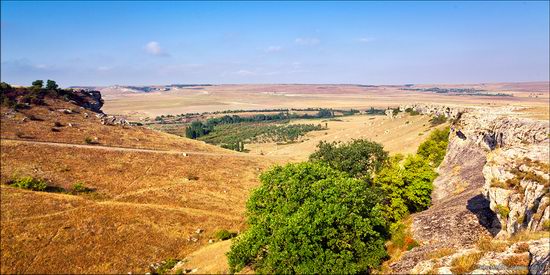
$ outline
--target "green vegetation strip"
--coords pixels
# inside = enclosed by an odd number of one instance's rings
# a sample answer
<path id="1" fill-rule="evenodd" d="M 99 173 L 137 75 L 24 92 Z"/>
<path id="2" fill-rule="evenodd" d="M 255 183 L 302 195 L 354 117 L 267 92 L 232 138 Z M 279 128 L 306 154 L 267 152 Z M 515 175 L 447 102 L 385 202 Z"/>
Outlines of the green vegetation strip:
<path id="1" fill-rule="evenodd" d="M 235 238 L 228 256 L 231 272 L 238 272 L 248 265 L 257 273 L 339 273 L 370 273 L 379 268 L 381 263 L 388 258 L 388 249 L 410 250 L 419 245 L 410 235 L 403 221 L 408 214 L 427 209 L 430 205 L 433 181 L 437 176 L 435 170 L 445 153 L 449 133 L 447 129 L 437 130 L 421 145 L 417 154 L 404 157 L 400 155 L 390 157 L 380 144 L 366 140 L 356 140 L 346 143 L 320 143 L 318 151 L 311 155 L 310 161 L 274 167 L 260 176 L 261 186 L 253 191 L 247 205 L 248 230 Z"/>

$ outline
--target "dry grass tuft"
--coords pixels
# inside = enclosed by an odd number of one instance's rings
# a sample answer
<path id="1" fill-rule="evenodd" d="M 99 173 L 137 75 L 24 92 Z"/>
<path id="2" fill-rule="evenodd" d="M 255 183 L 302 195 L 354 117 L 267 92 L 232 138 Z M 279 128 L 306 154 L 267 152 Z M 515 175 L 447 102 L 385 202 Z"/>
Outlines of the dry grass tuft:
<path id="1" fill-rule="evenodd" d="M 520 255 L 514 255 L 507 258 L 506 258 L 502 261 L 504 265 L 506 265 L 508 267 L 524 267 L 529 265 L 529 255 L 528 253 L 524 253 Z"/>
<path id="2" fill-rule="evenodd" d="M 458 274 L 462 274 L 470 272 L 474 270 L 477 264 L 483 255 L 485 253 L 481 252 L 473 252 L 475 253 L 466 254 L 453 259 L 451 263 L 451 270 L 453 274 L 458 273 Z"/>
<path id="3" fill-rule="evenodd" d="M 494 240 L 488 237 L 483 237 L 485 238 L 482 238 L 478 241 L 477 246 L 480 251 L 487 252 L 503 252 L 508 248 L 509 244 L 508 242 L 504 241 Z"/>
<path id="4" fill-rule="evenodd" d="M 453 254 L 458 250 L 455 248 L 449 248 L 445 247 L 447 248 L 441 248 L 434 251 L 428 254 L 428 258 L 431 259 L 437 259 L 442 258 Z"/>
<path id="5" fill-rule="evenodd" d="M 550 232 L 546 231 L 535 231 L 537 232 L 529 231 L 522 231 L 518 233 L 517 233 L 513 236 L 509 238 L 509 241 L 513 243 L 524 241 L 536 240 L 544 238 L 550 238 Z"/>
<path id="6" fill-rule="evenodd" d="M 521 253 L 528 252 L 529 248 L 529 244 L 524 242 L 517 244 L 515 249 L 514 252 L 515 253 Z"/>

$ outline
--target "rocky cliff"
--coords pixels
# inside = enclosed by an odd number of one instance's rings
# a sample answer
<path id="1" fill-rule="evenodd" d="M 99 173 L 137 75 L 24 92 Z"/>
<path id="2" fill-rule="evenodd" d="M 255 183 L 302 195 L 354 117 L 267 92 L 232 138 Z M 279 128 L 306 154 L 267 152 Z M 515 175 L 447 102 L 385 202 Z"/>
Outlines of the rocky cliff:
<path id="1" fill-rule="evenodd" d="M 475 248 L 480 239 L 495 236 L 507 237 L 521 231 L 536 231 L 545 229 L 550 215 L 548 190 L 549 130 L 548 122 L 516 118 L 512 108 L 467 108 L 438 105 L 415 104 L 399 107 L 403 110 L 410 108 L 422 114 L 431 115 L 444 115 L 452 121 L 446 157 L 438 169 L 439 177 L 435 180 L 431 209 L 413 215 L 412 231 L 414 238 L 422 245 L 406 253 L 395 263 L 391 265 L 395 273 L 418 271 L 432 252 L 442 249 L 452 249 L 456 251 L 449 258 L 460 257 L 459 253 Z M 483 254 L 490 259 L 492 254 Z M 533 265 L 542 265 L 534 260 Z M 546 256 L 546 269 L 548 265 Z"/>

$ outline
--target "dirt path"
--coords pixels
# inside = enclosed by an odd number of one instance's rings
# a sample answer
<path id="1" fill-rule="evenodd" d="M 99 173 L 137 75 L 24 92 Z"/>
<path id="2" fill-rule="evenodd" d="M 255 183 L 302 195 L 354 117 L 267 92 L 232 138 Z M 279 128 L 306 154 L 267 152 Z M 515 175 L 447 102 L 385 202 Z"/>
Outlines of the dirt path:
<path id="1" fill-rule="evenodd" d="M 112 151 L 132 152 L 151 153 L 168 154 L 177 155 L 181 155 L 186 154 L 190 156 L 196 155 L 209 156 L 217 156 L 240 157 L 249 157 L 253 158 L 264 157 L 257 155 L 250 155 L 243 153 L 238 152 L 225 154 L 221 153 L 215 153 L 195 151 L 185 151 L 164 150 L 150 149 L 140 148 L 122 147 L 102 145 L 92 145 L 76 144 L 56 142 L 36 141 L 32 140 L 28 140 L 10 139 L 2 138 L 0 141 L 2 142 L 31 144 L 64 147 L 80 148 L 89 149 L 94 149 Z"/>

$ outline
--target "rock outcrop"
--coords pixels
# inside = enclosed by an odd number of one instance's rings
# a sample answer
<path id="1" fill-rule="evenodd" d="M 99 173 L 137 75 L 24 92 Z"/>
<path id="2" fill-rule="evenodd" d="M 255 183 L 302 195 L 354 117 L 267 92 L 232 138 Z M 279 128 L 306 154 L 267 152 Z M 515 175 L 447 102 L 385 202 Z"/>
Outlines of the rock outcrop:
<path id="1" fill-rule="evenodd" d="M 451 193 L 460 191 L 461 187 L 461 182 L 467 180 L 478 182 L 483 180 L 483 194 L 490 203 L 490 208 L 497 216 L 498 220 L 490 226 L 493 231 L 502 231 L 511 235 L 523 229 L 535 231 L 545 229 L 550 218 L 550 195 L 548 189 L 550 187 L 548 174 L 550 153 L 549 126 L 547 122 L 514 117 L 494 111 L 483 112 L 478 110 L 462 114 L 460 119 L 451 128 L 451 135 L 446 157 L 440 169 L 441 176 L 435 181 L 435 191 L 433 195 L 435 201 L 448 197 Z M 470 181 L 462 186 L 472 186 Z"/>
<path id="2" fill-rule="evenodd" d="M 77 105 L 78 105 L 95 112 L 101 112 L 101 109 L 104 103 L 100 92 L 99 91 L 91 90 L 72 90 L 73 94 L 76 95 L 75 99 Z"/>
<path id="3" fill-rule="evenodd" d="M 424 104 L 418 103 L 420 104 L 403 105 L 399 107 L 399 111 L 404 112 L 408 109 L 412 109 L 412 110 L 424 115 L 433 115 L 437 116 L 442 115 L 446 117 L 451 119 L 455 119 L 459 118 L 461 114 L 468 111 L 474 108 L 468 108 L 456 106 L 452 106 L 436 104 Z"/>
<path id="4" fill-rule="evenodd" d="M 489 200 L 491 209 L 497 214 L 502 229 L 499 235 L 512 235 L 522 230 L 538 231 L 548 229 L 550 225 L 550 204 L 549 161 L 550 155 L 549 150 L 548 123 L 513 119 L 502 119 L 493 129 L 493 135 L 488 139 L 494 148 L 488 155 L 488 160 L 482 171 L 485 177 L 484 194 Z"/>
<path id="5" fill-rule="evenodd" d="M 494 251 L 488 251 L 479 247 L 456 250 L 450 249 L 445 249 L 433 251 L 432 255 L 441 255 L 441 257 L 436 257 L 418 262 L 410 271 L 410 273 L 417 274 L 448 274 L 455 273 L 478 274 L 546 274 L 549 269 L 549 255 L 550 239 L 544 237 L 543 239 L 524 242 L 517 242 L 509 244 L 505 243 L 501 243 Z M 460 258 L 469 257 L 477 259 L 477 262 L 472 264 L 469 271 L 460 270 L 457 263 Z"/>
<path id="6" fill-rule="evenodd" d="M 432 205 L 428 210 L 412 215 L 412 236 L 422 245 L 407 252 L 397 261 L 390 265 L 394 272 L 408 273 L 420 263 L 426 260 L 431 252 L 442 248 L 463 251 L 474 248 L 480 237 L 509 236 L 521 230 L 541 230 L 547 226 L 550 213 L 548 189 L 549 127 L 547 122 L 514 117 L 513 108 L 491 108 L 475 107 L 465 108 L 436 105 L 415 104 L 399 107 L 403 110 L 410 108 L 424 115 L 444 115 L 452 120 L 451 131 L 446 155 L 444 160 L 438 169 L 439 176 L 434 182 L 434 190 L 432 194 Z"/>

